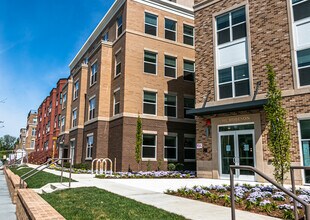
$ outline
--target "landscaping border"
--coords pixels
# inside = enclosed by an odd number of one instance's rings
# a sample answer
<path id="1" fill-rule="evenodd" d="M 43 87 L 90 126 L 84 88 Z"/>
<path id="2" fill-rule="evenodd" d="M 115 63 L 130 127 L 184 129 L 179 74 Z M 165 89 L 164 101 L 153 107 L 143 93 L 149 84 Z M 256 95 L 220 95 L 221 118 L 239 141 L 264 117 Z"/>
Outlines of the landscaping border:
<path id="1" fill-rule="evenodd" d="M 5 177 L 7 184 L 11 199 L 13 204 L 16 204 L 17 198 L 17 190 L 21 188 L 20 185 L 20 177 L 12 172 L 11 170 L 5 167 L 4 170 Z M 24 183 L 25 187 L 27 187 L 27 183 Z"/>

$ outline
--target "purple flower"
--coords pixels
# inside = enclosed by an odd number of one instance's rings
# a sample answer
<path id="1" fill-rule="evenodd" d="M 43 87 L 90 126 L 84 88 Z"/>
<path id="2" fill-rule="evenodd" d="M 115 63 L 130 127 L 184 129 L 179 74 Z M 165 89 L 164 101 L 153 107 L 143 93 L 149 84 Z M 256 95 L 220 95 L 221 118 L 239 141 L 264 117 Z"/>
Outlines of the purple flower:
<path id="1" fill-rule="evenodd" d="M 268 200 L 264 200 L 258 204 L 260 205 L 258 206 L 265 206 L 269 204 L 270 204 L 272 203 Z"/>
<path id="2" fill-rule="evenodd" d="M 280 205 L 277 207 L 281 210 L 285 210 L 283 209 L 288 210 L 292 210 L 295 208 L 291 205 L 287 204 L 282 204 L 284 205 Z"/>

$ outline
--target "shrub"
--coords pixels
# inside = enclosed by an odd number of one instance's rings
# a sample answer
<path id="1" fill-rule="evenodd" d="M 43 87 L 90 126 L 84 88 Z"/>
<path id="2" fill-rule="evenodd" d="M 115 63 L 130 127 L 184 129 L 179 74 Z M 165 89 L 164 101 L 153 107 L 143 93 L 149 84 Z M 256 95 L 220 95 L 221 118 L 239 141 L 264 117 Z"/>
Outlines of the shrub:
<path id="1" fill-rule="evenodd" d="M 169 163 L 168 166 L 168 170 L 171 171 L 175 171 L 176 167 L 173 163 Z"/>
<path id="2" fill-rule="evenodd" d="M 184 169 L 184 164 L 180 163 L 177 163 L 175 167 L 175 170 L 179 171 L 183 171 Z"/>
<path id="3" fill-rule="evenodd" d="M 76 164 L 75 163 L 74 168 L 79 169 L 90 170 L 91 168 L 90 164 L 86 163 L 79 163 L 81 164 Z"/>
<path id="4" fill-rule="evenodd" d="M 64 162 L 64 167 L 66 168 L 70 168 L 70 162 Z"/>

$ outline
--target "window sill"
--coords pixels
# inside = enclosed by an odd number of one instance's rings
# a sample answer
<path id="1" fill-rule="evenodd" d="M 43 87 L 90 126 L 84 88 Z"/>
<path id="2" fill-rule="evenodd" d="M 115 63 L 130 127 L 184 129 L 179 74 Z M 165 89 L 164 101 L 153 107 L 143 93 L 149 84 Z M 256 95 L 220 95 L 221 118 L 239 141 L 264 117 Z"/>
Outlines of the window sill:
<path id="1" fill-rule="evenodd" d="M 157 76 L 157 73 L 153 73 L 143 72 L 144 74 L 152 76 Z"/>
<path id="2" fill-rule="evenodd" d="M 85 161 L 92 161 L 92 158 L 85 158 Z"/>
<path id="3" fill-rule="evenodd" d="M 97 81 L 96 81 L 92 84 L 90 84 L 89 88 L 93 87 L 96 83 L 97 85 Z"/>
<path id="4" fill-rule="evenodd" d="M 157 161 L 157 159 L 155 158 L 142 158 L 143 163 L 144 162 L 153 161 Z"/>
<path id="5" fill-rule="evenodd" d="M 114 75 L 114 79 L 115 79 L 119 78 L 122 73 L 117 74 L 119 75 Z"/>

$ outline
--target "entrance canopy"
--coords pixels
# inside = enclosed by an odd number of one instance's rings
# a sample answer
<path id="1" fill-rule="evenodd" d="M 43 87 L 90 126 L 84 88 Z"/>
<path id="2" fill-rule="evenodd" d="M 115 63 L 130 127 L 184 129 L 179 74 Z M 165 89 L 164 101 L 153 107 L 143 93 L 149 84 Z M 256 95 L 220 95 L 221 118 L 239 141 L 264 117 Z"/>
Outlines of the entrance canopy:
<path id="1" fill-rule="evenodd" d="M 222 113 L 226 113 L 238 111 L 249 110 L 263 108 L 264 105 L 267 104 L 267 99 L 264 99 L 260 100 L 256 100 L 245 102 L 228 104 L 222 105 L 212 106 L 208 106 L 201 108 L 188 110 L 187 113 L 188 114 L 197 115 L 195 116 L 209 115 Z"/>

